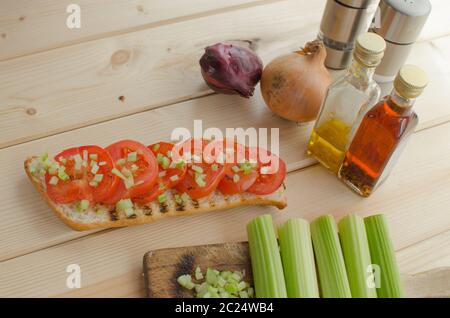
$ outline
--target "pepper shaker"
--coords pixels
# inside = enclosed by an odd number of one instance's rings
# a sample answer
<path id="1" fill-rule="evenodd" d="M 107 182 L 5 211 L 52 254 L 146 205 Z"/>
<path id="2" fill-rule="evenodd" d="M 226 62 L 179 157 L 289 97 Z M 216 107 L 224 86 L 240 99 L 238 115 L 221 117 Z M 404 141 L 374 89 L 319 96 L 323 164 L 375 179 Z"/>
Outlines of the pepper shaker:
<path id="1" fill-rule="evenodd" d="M 406 61 L 410 53 L 424 26 L 431 11 L 431 5 L 429 0 L 381 0 L 375 21 L 374 27 L 370 30 L 384 38 L 387 44 L 384 58 L 380 65 L 376 69 L 374 78 L 377 82 L 382 83 L 392 82 L 399 71 Z"/>
<path id="2" fill-rule="evenodd" d="M 349 65 L 352 59 L 352 55 L 356 40 L 358 36 L 368 31 L 369 28 L 379 4 L 379 0 L 328 0 L 325 9 L 322 19 L 318 38 L 323 41 L 327 51 L 327 56 L 325 64 L 328 68 L 337 69 L 346 69 Z"/>

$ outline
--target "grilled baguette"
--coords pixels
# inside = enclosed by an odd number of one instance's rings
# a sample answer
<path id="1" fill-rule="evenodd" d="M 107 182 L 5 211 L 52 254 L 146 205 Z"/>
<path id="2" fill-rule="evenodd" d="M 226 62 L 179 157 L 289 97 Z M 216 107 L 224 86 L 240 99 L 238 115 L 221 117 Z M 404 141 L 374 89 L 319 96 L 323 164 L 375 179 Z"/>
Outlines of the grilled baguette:
<path id="1" fill-rule="evenodd" d="M 47 195 L 43 177 L 31 175 L 29 168 L 32 160 L 39 157 L 30 157 L 24 163 L 25 170 L 29 178 L 59 218 L 70 227 L 75 230 L 80 231 L 101 228 L 121 227 L 149 223 L 164 218 L 172 216 L 179 216 L 190 215 L 213 211 L 229 209 L 241 206 L 258 205 L 268 205 L 275 206 L 282 210 L 287 204 L 284 192 L 285 188 L 283 184 L 280 188 L 270 195 L 257 195 L 246 193 L 228 196 L 216 191 L 207 197 L 197 200 L 190 200 L 180 205 L 175 202 L 174 198 L 175 190 L 169 190 L 165 193 L 167 197 L 167 201 L 163 203 L 154 202 L 144 205 L 135 205 L 135 215 L 128 217 L 122 212 L 117 211 L 114 206 L 102 206 L 90 207 L 87 211 L 81 212 L 76 211 L 73 204 L 59 204 L 52 201 Z"/>

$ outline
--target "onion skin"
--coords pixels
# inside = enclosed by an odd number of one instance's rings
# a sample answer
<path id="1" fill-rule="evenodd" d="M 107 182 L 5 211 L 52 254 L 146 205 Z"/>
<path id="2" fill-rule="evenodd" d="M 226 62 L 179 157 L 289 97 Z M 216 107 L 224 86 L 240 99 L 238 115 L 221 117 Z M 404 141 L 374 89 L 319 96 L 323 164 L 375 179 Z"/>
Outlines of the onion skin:
<path id="1" fill-rule="evenodd" d="M 209 87 L 216 92 L 224 94 L 237 94 L 247 98 L 253 96 L 255 87 L 261 78 L 263 66 L 261 59 L 251 50 L 229 44 L 218 43 L 205 49 L 205 53 L 200 60 L 200 64 L 203 78 Z"/>
<path id="2" fill-rule="evenodd" d="M 263 72 L 261 80 L 261 89 L 264 100 L 270 109 L 279 116 L 288 120 L 299 122 L 308 122 L 316 119 L 328 87 L 331 83 L 331 77 L 324 64 L 326 56 L 326 51 L 322 42 L 317 40 L 308 43 L 303 50 L 282 56 L 275 59 L 267 65 Z"/>

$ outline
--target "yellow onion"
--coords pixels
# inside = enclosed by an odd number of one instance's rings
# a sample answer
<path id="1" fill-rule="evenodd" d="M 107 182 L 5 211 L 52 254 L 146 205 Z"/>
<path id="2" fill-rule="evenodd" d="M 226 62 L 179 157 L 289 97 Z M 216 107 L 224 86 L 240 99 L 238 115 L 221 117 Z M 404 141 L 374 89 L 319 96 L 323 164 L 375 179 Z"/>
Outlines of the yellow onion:
<path id="1" fill-rule="evenodd" d="M 306 122 L 314 120 L 317 116 L 328 87 L 331 82 L 331 77 L 324 64 L 326 56 L 326 49 L 321 41 L 317 40 L 306 44 L 305 48 L 296 52 L 279 57 L 275 59 L 267 65 L 263 72 L 261 80 L 261 89 L 264 100 L 270 109 L 279 116 L 292 121 L 301 122 Z"/>

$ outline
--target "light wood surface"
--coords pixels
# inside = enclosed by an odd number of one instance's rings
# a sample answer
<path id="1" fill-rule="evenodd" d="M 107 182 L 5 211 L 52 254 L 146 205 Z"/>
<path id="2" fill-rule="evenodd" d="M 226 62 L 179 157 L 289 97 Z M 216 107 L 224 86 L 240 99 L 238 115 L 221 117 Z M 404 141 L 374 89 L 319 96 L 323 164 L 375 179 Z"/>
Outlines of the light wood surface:
<path id="1" fill-rule="evenodd" d="M 5 1 L 0 3 L 0 149 L 0 198 L 3 205 L 0 227 L 0 296 L 88 296 L 143 297 L 142 260 L 144 253 L 153 249 L 246 240 L 245 224 L 260 213 L 273 213 L 276 223 L 297 216 L 311 220 L 324 213 L 333 214 L 337 219 L 350 212 L 368 215 L 383 212 L 388 218 L 402 273 L 407 275 L 450 266 L 450 90 L 450 25 L 444 15 L 450 8 L 448 1 L 433 0 L 433 14 L 408 60 L 425 68 L 432 82 L 415 106 L 421 122 L 388 181 L 370 199 L 362 199 L 352 193 L 305 155 L 305 148 L 312 124 L 300 125 L 277 118 L 265 107 L 258 88 L 253 99 L 212 94 L 203 83 L 197 63 L 204 47 L 219 41 L 231 40 L 254 48 L 266 63 L 273 57 L 293 50 L 316 36 L 325 1 L 290 0 L 268 1 L 261 0 L 205 1 L 161 1 L 157 0 L 137 1 L 78 1 L 86 16 L 80 32 L 65 29 L 66 1 Z M 29 183 L 22 169 L 22 162 L 29 154 L 54 153 L 70 146 L 93 143 L 103 145 L 122 138 L 132 138 L 147 143 L 168 139 L 174 127 L 192 128 L 194 119 L 203 119 L 203 127 L 271 127 L 280 129 L 281 154 L 288 164 L 288 207 L 284 213 L 263 207 L 243 208 L 206 215 L 172 219 L 130 228 L 81 233 L 72 231 L 54 216 Z M 71 290 L 66 287 L 66 267 L 74 262 L 82 268 L 82 289 Z M 145 14 L 136 9 L 141 5 Z"/>

